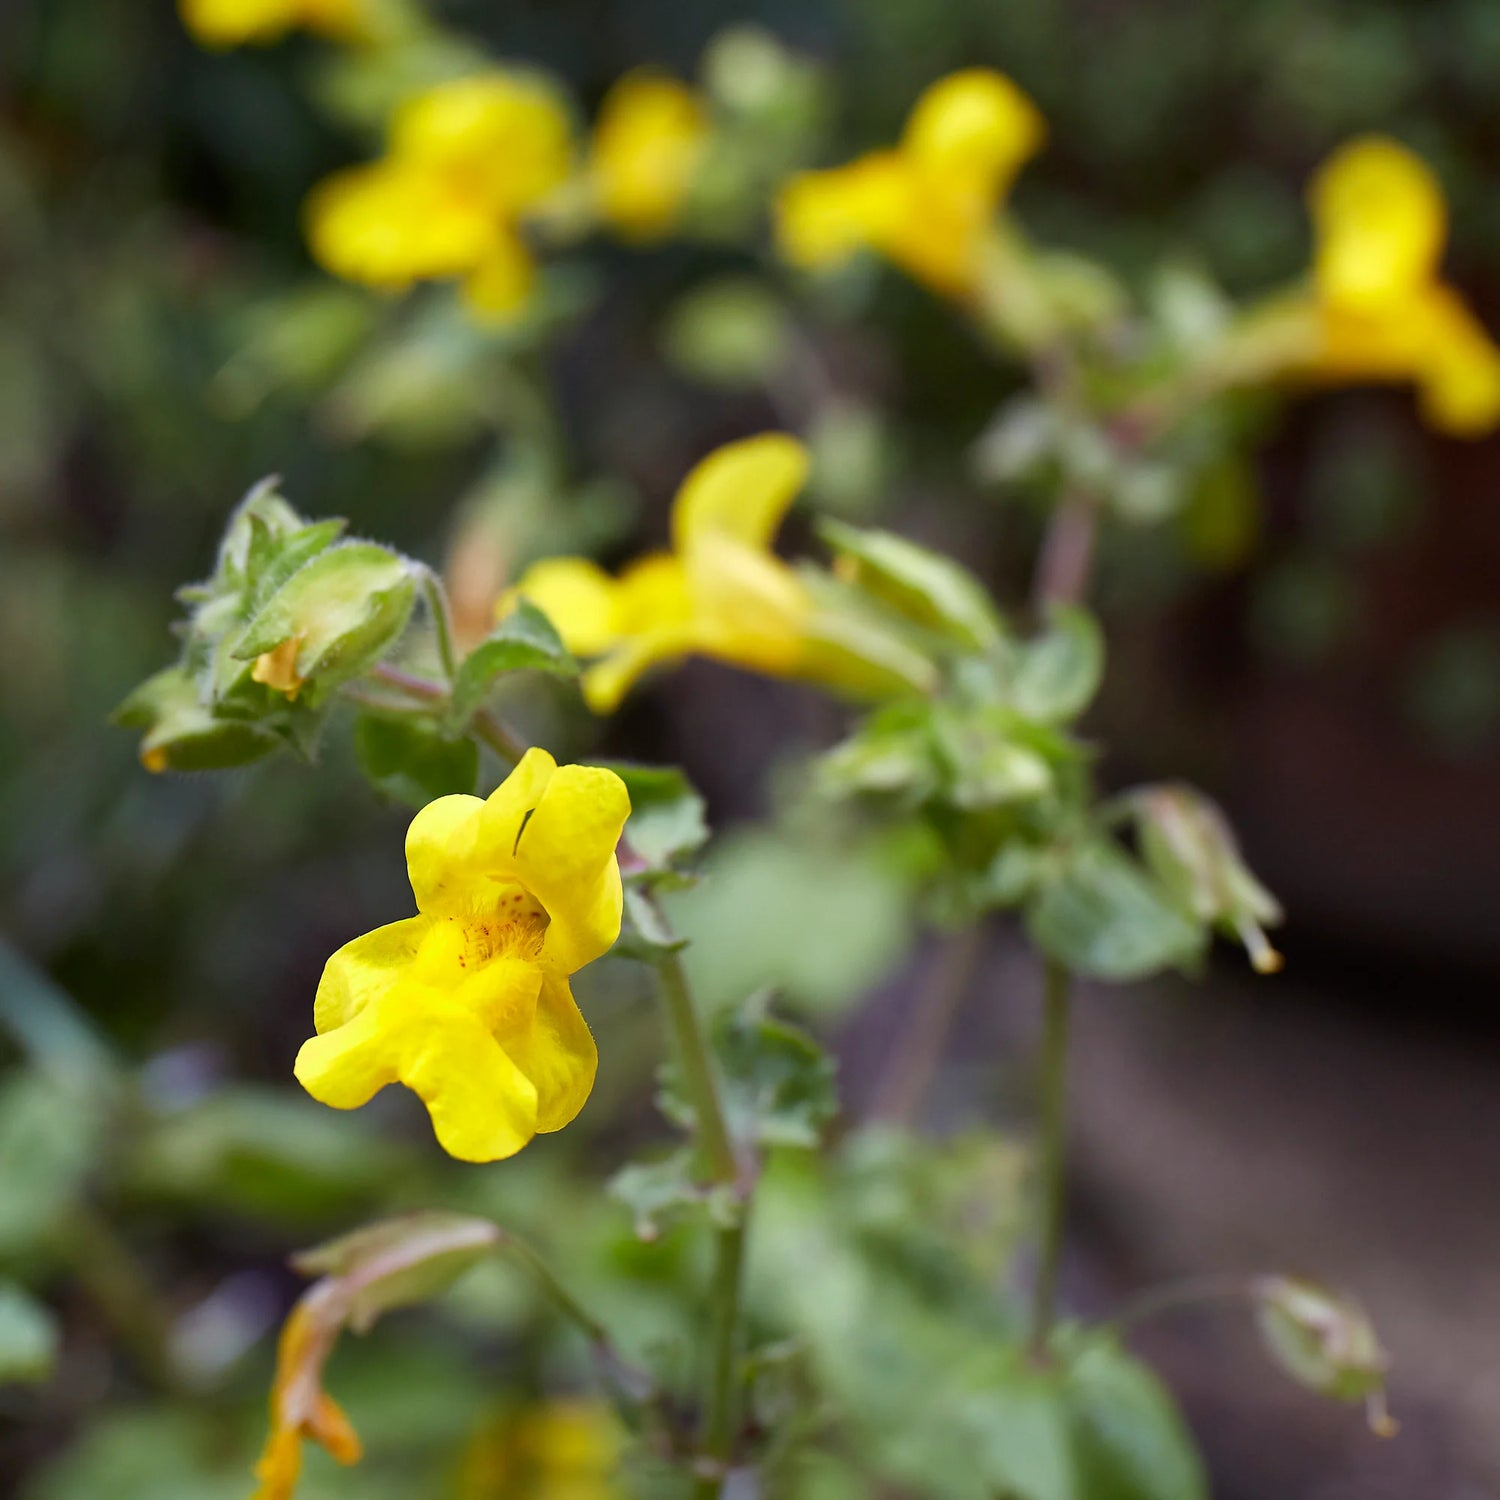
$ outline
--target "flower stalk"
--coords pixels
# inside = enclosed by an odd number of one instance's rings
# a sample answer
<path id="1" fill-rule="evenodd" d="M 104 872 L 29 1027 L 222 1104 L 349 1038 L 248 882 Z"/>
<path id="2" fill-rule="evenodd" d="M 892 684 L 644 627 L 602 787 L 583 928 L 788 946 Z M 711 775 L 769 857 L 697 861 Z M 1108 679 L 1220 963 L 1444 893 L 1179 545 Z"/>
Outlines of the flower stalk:
<path id="1" fill-rule="evenodd" d="M 1037 1274 L 1032 1297 L 1030 1347 L 1033 1357 L 1046 1359 L 1055 1318 L 1066 1204 L 1067 1061 L 1071 1003 L 1071 974 L 1062 964 L 1048 956 L 1043 965 L 1043 1031 L 1040 1062 L 1041 1099 L 1040 1103 L 1038 1176 L 1041 1204 Z"/>

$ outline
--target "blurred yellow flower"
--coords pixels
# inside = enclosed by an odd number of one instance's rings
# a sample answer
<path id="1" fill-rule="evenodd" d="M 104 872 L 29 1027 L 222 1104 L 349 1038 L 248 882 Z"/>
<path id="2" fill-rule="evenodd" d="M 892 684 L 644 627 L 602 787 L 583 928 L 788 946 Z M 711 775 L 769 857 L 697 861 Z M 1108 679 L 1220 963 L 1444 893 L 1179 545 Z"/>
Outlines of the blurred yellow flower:
<path id="1" fill-rule="evenodd" d="M 662 236 L 674 227 L 706 147 L 710 126 L 698 93 L 674 79 L 643 70 L 627 74 L 611 88 L 601 107 L 592 142 L 588 172 L 599 215 L 627 239 L 645 240 Z"/>
<path id="2" fill-rule="evenodd" d="M 1439 280 L 1439 261 L 1446 237 L 1446 211 L 1441 189 L 1421 159 L 1393 140 L 1371 136 L 1347 144 L 1324 165 L 1312 183 L 1309 198 L 1317 239 L 1313 271 L 1317 333 L 1313 372 L 1330 381 L 1411 380 L 1417 385 L 1425 416 L 1436 428 L 1459 434 L 1480 434 L 1500 423 L 1500 351 L 1456 291 Z"/>
<path id="3" fill-rule="evenodd" d="M 500 602 L 502 616 L 523 596 L 547 613 L 574 654 L 599 658 L 583 674 L 583 695 L 596 714 L 612 712 L 638 678 L 652 666 L 696 653 L 769 675 L 799 677 L 865 697 L 923 684 L 913 680 L 923 667 L 887 649 L 891 644 L 852 618 L 820 605 L 803 578 L 773 553 L 772 542 L 782 519 L 806 480 L 809 462 L 804 446 L 788 435 L 771 432 L 726 445 L 702 460 L 681 484 L 672 509 L 672 551 L 645 555 L 613 578 L 586 558 L 553 558 L 534 564 Z"/>
<path id="4" fill-rule="evenodd" d="M 342 1324 L 341 1318 L 326 1315 L 339 1294 L 327 1281 L 313 1288 L 298 1301 L 283 1327 L 278 1345 L 277 1364 L 270 1402 L 271 1430 L 254 1473 L 259 1483 L 252 1500 L 290 1500 L 302 1471 L 302 1440 L 309 1438 L 319 1443 L 342 1464 L 356 1463 L 362 1455 L 362 1445 L 341 1407 L 322 1388 L 322 1372 Z"/>
<path id="5" fill-rule="evenodd" d="M 199 43 L 208 48 L 225 49 L 244 44 L 273 42 L 292 29 L 303 27 L 342 41 L 361 41 L 368 34 L 366 10 L 367 0 L 179 0 L 179 12 L 184 23 Z"/>
<path id="6" fill-rule="evenodd" d="M 623 1430 L 610 1408 L 602 1402 L 581 1398 L 561 1398 L 542 1402 L 489 1423 L 468 1448 L 457 1485 L 459 1500 L 615 1500 L 624 1493 L 615 1478 L 623 1446 Z"/>
<path id="7" fill-rule="evenodd" d="M 296 1060 L 295 1075 L 312 1096 L 335 1108 L 358 1108 L 388 1083 L 401 1082 L 423 1098 L 442 1148 L 461 1160 L 486 1161 L 512 1156 L 538 1133 L 559 1130 L 578 1114 L 591 1089 L 597 1064 L 596 1047 L 569 989 L 568 976 L 606 951 L 620 934 L 622 884 L 614 851 L 630 806 L 623 782 L 609 770 L 577 765 L 558 767 L 548 752 L 532 748 L 488 800 L 455 794 L 430 803 L 411 822 L 405 856 L 420 915 L 382 927 L 347 944 L 329 959 L 315 999 L 316 1036 L 304 1044 Z"/>
<path id="8" fill-rule="evenodd" d="M 813 270 L 839 265 L 861 250 L 873 250 L 944 295 L 966 300 L 978 292 L 987 247 L 993 242 L 995 217 L 1021 165 L 1041 147 L 1045 127 L 1041 116 L 1027 96 L 1006 76 L 981 67 L 957 72 L 930 86 L 916 102 L 897 148 L 868 154 L 843 167 L 800 174 L 785 184 L 775 208 L 780 252 L 793 264 Z"/>
<path id="9" fill-rule="evenodd" d="M 477 312 L 500 320 L 514 315 L 528 299 L 534 276 L 533 262 L 520 234 L 521 225 L 570 175 L 573 151 L 570 121 L 564 104 L 551 88 L 537 79 L 496 70 L 442 84 L 407 101 L 393 117 L 386 154 L 376 162 L 337 173 L 320 184 L 309 197 L 305 216 L 313 255 L 334 274 L 384 289 L 401 290 L 420 279 L 462 277 L 467 300 Z"/>

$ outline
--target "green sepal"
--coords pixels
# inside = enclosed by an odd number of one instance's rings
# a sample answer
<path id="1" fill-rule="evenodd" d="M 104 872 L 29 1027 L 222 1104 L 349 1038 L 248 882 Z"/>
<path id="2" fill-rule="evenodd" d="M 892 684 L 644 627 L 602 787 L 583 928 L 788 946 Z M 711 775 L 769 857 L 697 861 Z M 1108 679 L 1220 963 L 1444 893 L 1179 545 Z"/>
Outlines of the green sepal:
<path id="1" fill-rule="evenodd" d="M 278 748 L 277 738 L 252 724 L 222 719 L 202 702 L 192 675 L 179 666 L 162 670 L 142 683 L 113 711 L 112 720 L 123 727 L 145 729 L 139 752 L 143 761 L 154 769 L 196 771 L 224 769 L 251 763 Z"/>
<path id="2" fill-rule="evenodd" d="M 288 640 L 298 640 L 294 669 L 310 699 L 319 699 L 340 684 L 360 676 L 386 652 L 405 627 L 413 606 L 416 588 L 411 565 L 397 553 L 373 543 L 345 542 L 326 548 L 301 567 L 261 607 L 242 631 L 231 654 L 246 661 L 274 650 Z"/>

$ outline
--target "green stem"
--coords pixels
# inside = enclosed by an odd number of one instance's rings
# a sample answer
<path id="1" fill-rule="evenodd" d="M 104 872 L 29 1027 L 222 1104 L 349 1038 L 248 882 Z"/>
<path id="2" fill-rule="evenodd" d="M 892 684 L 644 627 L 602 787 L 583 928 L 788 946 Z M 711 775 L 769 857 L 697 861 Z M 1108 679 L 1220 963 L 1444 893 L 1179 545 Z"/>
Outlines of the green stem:
<path id="1" fill-rule="evenodd" d="M 703 1427 L 702 1456 L 710 1462 L 710 1471 L 699 1475 L 695 1485 L 694 1500 L 714 1500 L 721 1492 L 726 1472 L 732 1457 L 739 1418 L 739 1378 L 743 1275 L 746 1226 L 743 1218 L 733 1226 L 718 1229 L 716 1237 L 716 1261 L 712 1298 L 714 1328 L 709 1389 Z"/>
<path id="2" fill-rule="evenodd" d="M 740 1169 L 722 1106 L 717 1074 L 679 952 L 664 953 L 657 965 L 662 1000 L 673 1037 L 685 1092 L 693 1106 L 698 1143 L 711 1182 L 735 1188 L 740 1182 Z"/>
<path id="3" fill-rule="evenodd" d="M 1056 1314 L 1057 1283 L 1062 1249 L 1066 1191 L 1067 1071 L 1071 976 L 1065 966 L 1050 957 L 1044 959 L 1043 1024 L 1040 1063 L 1041 1106 L 1038 1172 L 1041 1194 L 1038 1265 L 1032 1305 L 1030 1347 L 1034 1356 L 1045 1359 Z"/>
<path id="4" fill-rule="evenodd" d="M 908 1125 L 918 1117 L 931 1082 L 941 1064 L 951 1028 L 969 992 L 983 944 L 983 925 L 978 920 L 953 934 L 945 944 L 931 981 L 917 998 L 911 1027 L 897 1039 L 892 1059 L 877 1093 L 872 1113 L 878 1118 Z"/>
<path id="5" fill-rule="evenodd" d="M 421 585 L 434 630 L 441 668 L 445 679 L 451 685 L 457 676 L 458 658 L 454 643 L 451 617 L 446 592 L 441 580 L 431 568 L 424 565 L 421 569 Z"/>
<path id="6" fill-rule="evenodd" d="M 1214 1302 L 1243 1301 L 1258 1302 L 1268 1278 L 1262 1275 L 1223 1273 L 1202 1276 L 1152 1289 L 1133 1297 L 1114 1317 L 1098 1327 L 1098 1332 L 1119 1335 L 1141 1323 L 1167 1312 L 1188 1306 Z"/>
<path id="7" fill-rule="evenodd" d="M 663 1004 L 674 1041 L 684 1089 L 693 1105 L 698 1145 L 711 1182 L 732 1190 L 739 1200 L 736 1221 L 716 1230 L 708 1393 L 701 1428 L 700 1471 L 694 1485 L 694 1500 L 714 1500 L 720 1496 L 733 1454 L 738 1423 L 743 1271 L 748 1207 L 746 1183 L 724 1113 L 718 1076 L 678 951 L 665 951 L 657 965 Z"/>
<path id="8" fill-rule="evenodd" d="M 369 676 L 388 688 L 426 704 L 438 705 L 447 701 L 449 694 L 447 687 L 381 662 L 371 669 Z M 481 709 L 472 714 L 468 731 L 511 765 L 518 764 L 528 748 L 498 718 L 487 710 Z"/>

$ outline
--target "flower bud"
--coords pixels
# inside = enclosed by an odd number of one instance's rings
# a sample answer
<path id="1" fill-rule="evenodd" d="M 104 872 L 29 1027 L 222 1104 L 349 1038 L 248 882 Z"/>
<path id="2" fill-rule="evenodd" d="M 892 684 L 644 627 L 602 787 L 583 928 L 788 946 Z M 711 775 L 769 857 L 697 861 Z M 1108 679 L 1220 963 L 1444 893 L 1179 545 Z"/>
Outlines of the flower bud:
<path id="1" fill-rule="evenodd" d="M 252 678 L 294 698 L 305 688 L 317 697 L 366 671 L 397 638 L 409 617 L 416 589 L 409 564 L 397 554 L 375 544 L 350 542 L 327 547 L 293 573 L 259 609 L 232 648 L 231 655 L 240 661 L 255 661 Z"/>
<path id="2" fill-rule="evenodd" d="M 1131 794 L 1142 855 L 1162 884 L 1191 915 L 1242 942 L 1256 971 L 1266 975 L 1280 970 L 1283 957 L 1270 943 L 1262 927 L 1281 922 L 1283 909 L 1269 891 L 1258 881 L 1243 860 L 1233 831 L 1218 806 L 1197 790 L 1182 784 L 1161 784 Z"/>
<path id="3" fill-rule="evenodd" d="M 1385 1408 L 1384 1385 L 1389 1360 L 1365 1311 L 1356 1302 L 1309 1281 L 1285 1277 L 1265 1277 L 1257 1286 L 1257 1320 L 1267 1350 L 1291 1378 L 1313 1390 L 1340 1401 L 1366 1403 L 1372 1430 L 1379 1436 L 1392 1436 L 1398 1427 Z"/>

